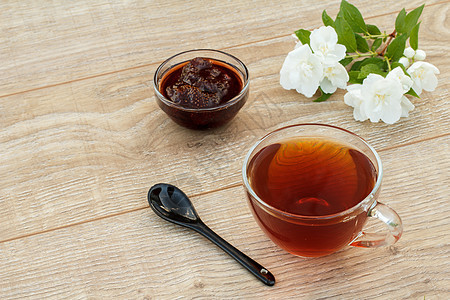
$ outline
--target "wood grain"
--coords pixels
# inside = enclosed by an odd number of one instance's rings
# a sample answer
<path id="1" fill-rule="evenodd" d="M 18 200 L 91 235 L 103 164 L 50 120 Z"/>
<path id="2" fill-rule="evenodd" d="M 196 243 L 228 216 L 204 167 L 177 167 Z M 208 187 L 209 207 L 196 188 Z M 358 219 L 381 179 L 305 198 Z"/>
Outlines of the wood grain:
<path id="1" fill-rule="evenodd" d="M 233 244 L 271 270 L 279 280 L 274 287 L 265 287 L 224 253 L 199 235 L 161 220 L 149 208 L 61 229 L 0 244 L 0 278 L 10 279 L 0 282 L 0 288 L 5 298 L 67 298 L 103 297 L 136 298 L 175 298 L 179 297 L 279 299 L 297 297 L 309 299 L 332 298 L 352 298 L 437 299 L 450 293 L 448 229 L 450 225 L 447 191 L 439 188 L 440 184 L 449 184 L 448 172 L 435 172 L 436 169 L 449 170 L 449 137 L 443 137 L 413 145 L 382 151 L 381 155 L 385 165 L 385 177 L 380 200 L 391 206 L 402 216 L 405 230 L 403 237 L 394 247 L 375 249 L 359 249 L 349 247 L 333 255 L 314 259 L 297 258 L 282 251 L 266 238 L 256 225 L 247 206 L 243 189 L 239 186 L 191 198 L 204 222 Z M 441 150 L 427 152 L 427 147 Z"/>
<path id="2" fill-rule="evenodd" d="M 450 1 L 427 1 L 422 17 L 419 47 L 427 52 L 427 61 L 440 68 L 439 84 L 435 92 L 426 92 L 413 101 L 415 108 L 409 117 L 393 125 L 355 122 L 350 108 L 344 104 L 342 90 L 324 103 L 314 103 L 295 92 L 282 89 L 279 84 L 279 69 L 287 53 L 293 48 L 292 31 L 299 28 L 313 29 L 319 26 L 322 9 L 335 16 L 340 1 L 225 1 L 217 2 L 191 1 L 188 5 L 175 0 L 163 2 L 125 1 L 30 2 L 2 1 L 0 5 L 0 170 L 0 299 L 177 299 L 181 298 L 234 299 L 450 299 L 450 226 L 448 205 L 450 157 L 449 77 L 450 69 L 447 52 L 450 35 L 448 16 Z M 245 153 L 257 139 L 269 131 L 285 125 L 305 122 L 327 123 L 349 129 L 366 139 L 380 153 L 385 169 L 380 201 L 392 206 L 403 219 L 405 232 L 398 244 L 385 248 L 367 250 L 349 247 L 333 255 L 316 259 L 297 258 L 282 251 L 266 238 L 253 219 L 245 201 L 240 171 Z M 198 132 L 181 128 L 168 119 L 155 103 L 152 82 L 154 71 L 165 58 L 182 50 L 201 47 L 223 49 L 242 59 L 250 70 L 251 90 L 248 103 L 231 123 L 219 129 Z M 146 192 L 156 182 L 169 182 L 180 186 L 192 199 L 203 220 L 226 239 L 271 270 L 279 282 L 272 288 L 264 287 L 229 257 L 200 236 L 160 220 L 148 208 Z M 408 11 L 423 3 L 415 0 L 390 3 L 352 0 L 368 21 L 387 31 L 392 29 L 396 13 L 405 6 Z M 378 230 L 377 222 L 369 222 L 369 230 Z"/>
<path id="3" fill-rule="evenodd" d="M 235 185 L 240 181 L 240 168 L 246 152 L 257 139 L 269 131 L 288 124 L 311 122 L 328 123 L 346 128 L 366 138 L 377 150 L 399 146 L 447 134 L 450 124 L 448 78 L 450 68 L 442 52 L 446 41 L 440 41 L 442 49 L 428 52 L 429 61 L 439 66 L 441 72 L 438 92 L 422 94 L 422 99 L 413 100 L 416 106 L 410 117 L 392 125 L 354 122 L 351 108 L 342 102 L 343 92 L 339 92 L 325 103 L 314 103 L 293 91 L 286 91 L 280 87 L 278 73 L 284 57 L 294 44 L 288 36 L 234 48 L 229 51 L 245 61 L 251 73 L 251 89 L 249 101 L 231 124 L 213 131 L 199 132 L 183 129 L 168 119 L 156 105 L 151 83 L 154 68 L 140 68 L 0 98 L 2 136 L 0 141 L 4 146 L 1 151 L 0 162 L 1 194 L 0 209 L 8 213 L 0 215 L 0 241 L 48 230 L 146 206 L 146 200 L 142 197 L 152 184 L 163 181 L 180 185 L 196 194 Z M 437 27 L 425 28 L 422 42 L 429 44 L 436 42 L 434 36 L 440 32 Z M 433 6 L 423 14 L 429 18 L 444 12 L 439 7 Z M 383 23 L 388 17 L 383 16 L 372 21 Z M 10 103 L 15 103 L 14 109 L 5 109 Z"/>
<path id="4" fill-rule="evenodd" d="M 1 96 L 111 72 L 159 62 L 180 51 L 195 48 L 207 48 L 222 49 L 238 45 L 250 43 L 281 35 L 289 35 L 300 26 L 310 30 L 321 25 L 320 15 L 323 9 L 327 9 L 331 15 L 336 15 L 338 10 L 338 2 L 329 0 L 316 2 L 306 1 L 264 1 L 258 5 L 254 5 L 240 1 L 216 1 L 212 3 L 201 1 L 191 1 L 187 4 L 175 0 L 165 1 L 98 1 L 94 4 L 86 0 L 76 2 L 54 3 L 4 1 L 0 2 L 0 31 L 3 37 L 0 47 Z M 369 18 L 386 12 L 385 8 L 380 10 L 379 3 L 372 1 L 353 1 L 361 10 L 363 15 Z M 387 13 L 400 11 L 404 7 L 410 10 L 424 3 L 424 1 L 413 0 L 390 3 Z M 440 1 L 425 1 L 430 7 Z"/>

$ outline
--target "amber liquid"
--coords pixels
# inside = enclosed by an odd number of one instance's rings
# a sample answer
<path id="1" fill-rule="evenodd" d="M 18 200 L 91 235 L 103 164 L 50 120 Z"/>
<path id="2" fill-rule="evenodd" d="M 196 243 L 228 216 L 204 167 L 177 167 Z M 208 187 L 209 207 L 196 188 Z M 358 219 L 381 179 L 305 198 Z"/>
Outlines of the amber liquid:
<path id="1" fill-rule="evenodd" d="M 258 152 L 249 163 L 247 171 L 250 185 L 260 199 L 275 208 L 286 213 L 304 216 L 326 216 L 342 212 L 356 205 L 369 195 L 375 184 L 377 176 L 375 168 L 369 158 L 357 150 L 329 140 L 305 139 L 294 139 L 267 146 Z M 344 223 L 333 224 L 321 223 L 296 224 L 268 213 L 252 203 L 251 205 L 261 226 L 275 242 L 290 252 L 302 256 L 320 256 L 333 252 L 349 243 L 353 239 L 364 222 L 366 216 L 362 215 Z"/>

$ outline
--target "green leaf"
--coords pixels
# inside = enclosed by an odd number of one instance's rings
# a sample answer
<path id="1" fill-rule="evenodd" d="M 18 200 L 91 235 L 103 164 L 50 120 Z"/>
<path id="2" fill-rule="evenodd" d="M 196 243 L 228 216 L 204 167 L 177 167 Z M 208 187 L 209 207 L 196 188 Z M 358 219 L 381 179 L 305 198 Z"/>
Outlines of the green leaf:
<path id="1" fill-rule="evenodd" d="M 342 12 L 343 16 L 345 19 L 349 24 L 353 30 L 354 32 L 361 33 L 366 33 L 367 31 L 366 25 L 362 16 L 359 10 L 353 5 L 344 0 L 341 3 L 340 8 L 340 12 Z"/>
<path id="2" fill-rule="evenodd" d="M 405 33 L 409 36 L 411 31 L 416 25 L 421 14 L 423 10 L 424 6 L 424 3 L 423 5 L 415 9 L 406 15 L 404 22 L 404 27 Z"/>
<path id="3" fill-rule="evenodd" d="M 379 30 L 377 26 L 369 24 L 366 25 L 368 33 L 371 35 L 381 35 L 381 31 Z"/>
<path id="4" fill-rule="evenodd" d="M 300 41 L 303 45 L 308 44 L 309 46 L 310 42 L 310 36 L 311 32 L 307 30 L 303 29 L 298 29 L 300 30 L 295 31 L 295 35 L 299 38 Z"/>
<path id="5" fill-rule="evenodd" d="M 405 26 L 406 10 L 403 8 L 399 13 L 397 16 L 395 23 L 395 28 L 396 32 L 402 34 L 400 33 L 405 33 Z"/>
<path id="6" fill-rule="evenodd" d="M 360 71 L 361 67 L 361 65 L 363 61 L 356 61 L 352 66 L 350 70 L 351 71 Z"/>
<path id="7" fill-rule="evenodd" d="M 386 57 L 392 61 L 398 61 L 403 55 L 404 50 L 406 45 L 407 35 L 406 34 L 402 34 L 393 39 L 392 41 L 388 47 L 387 46 Z"/>
<path id="8" fill-rule="evenodd" d="M 367 77 L 368 75 L 372 73 L 382 75 L 383 77 L 386 76 L 386 72 L 383 72 L 383 71 L 379 65 L 375 64 L 367 64 L 363 66 L 362 67 L 360 73 L 358 76 L 359 79 L 363 79 Z"/>
<path id="9" fill-rule="evenodd" d="M 351 71 L 347 73 L 349 74 L 349 79 L 348 83 L 351 84 L 361 84 L 363 81 L 364 80 L 359 78 L 360 71 Z"/>
<path id="10" fill-rule="evenodd" d="M 370 58 L 366 58 L 360 61 L 355 62 L 352 66 L 351 71 L 357 71 L 361 70 L 362 67 L 369 64 L 374 64 L 378 66 L 379 66 L 380 69 L 384 69 L 384 65 L 385 63 L 383 59 L 379 57 L 368 57 Z"/>
<path id="11" fill-rule="evenodd" d="M 385 64 L 384 60 L 380 57 L 371 57 L 364 59 L 362 62 L 362 66 L 369 64 L 373 64 L 377 65 L 382 69 L 384 68 Z"/>
<path id="12" fill-rule="evenodd" d="M 421 22 L 419 22 L 419 23 L 415 25 L 411 31 L 409 41 L 410 46 L 415 50 L 419 49 L 418 48 L 418 35 L 419 29 Z"/>
<path id="13" fill-rule="evenodd" d="M 327 100 L 332 94 L 328 94 L 323 92 L 323 91 L 319 86 L 320 93 L 321 91 L 321 96 L 320 96 L 316 99 L 312 101 L 314 102 L 322 102 Z"/>
<path id="14" fill-rule="evenodd" d="M 356 52 L 357 48 L 356 40 L 352 29 L 348 23 L 344 18 L 341 12 L 339 12 L 336 19 L 335 23 L 335 27 L 338 37 L 338 43 L 339 43 L 345 46 L 347 50 L 347 52 Z"/>
<path id="15" fill-rule="evenodd" d="M 330 26 L 334 28 L 335 27 L 335 23 L 333 19 L 327 14 L 326 10 L 324 10 L 322 14 L 322 20 L 324 25 L 326 26 Z"/>
<path id="16" fill-rule="evenodd" d="M 375 51 L 380 47 L 382 43 L 382 39 L 380 38 L 376 39 L 375 39 L 372 44 L 371 49 L 373 51 Z"/>
<path id="17" fill-rule="evenodd" d="M 352 62 L 353 60 L 353 58 L 352 57 L 349 57 L 345 58 L 338 62 L 341 63 L 344 67 L 346 66 Z"/>
<path id="18" fill-rule="evenodd" d="M 357 50 L 362 53 L 370 52 L 369 51 L 369 46 L 366 39 L 361 36 L 360 35 L 355 33 L 355 38 L 357 45 Z"/>
<path id="19" fill-rule="evenodd" d="M 412 88 L 407 92 L 405 94 L 413 96 L 417 98 L 421 98 L 420 97 Z"/>

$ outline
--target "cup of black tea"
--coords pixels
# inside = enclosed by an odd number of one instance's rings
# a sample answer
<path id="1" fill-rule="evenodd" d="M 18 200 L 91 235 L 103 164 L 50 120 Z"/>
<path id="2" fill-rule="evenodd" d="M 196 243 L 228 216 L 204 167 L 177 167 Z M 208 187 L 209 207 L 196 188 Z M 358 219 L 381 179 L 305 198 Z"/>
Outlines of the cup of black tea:
<path id="1" fill-rule="evenodd" d="M 221 126 L 232 120 L 246 102 L 249 91 L 249 73 L 243 62 L 234 56 L 219 50 L 207 49 L 196 49 L 179 53 L 169 58 L 160 65 L 154 74 L 154 88 L 158 105 L 173 121 L 182 126 L 193 129 L 207 129 Z"/>
<path id="2" fill-rule="evenodd" d="M 377 201 L 380 190 L 383 173 L 382 165 L 378 154 L 366 141 L 353 133 L 334 126 L 318 124 L 298 124 L 276 130 L 261 138 L 250 150 L 245 158 L 242 170 L 244 186 L 252 213 L 260 227 L 274 243 L 291 254 L 304 257 L 316 257 L 331 254 L 349 245 L 368 248 L 394 244 L 399 239 L 402 233 L 401 219 L 394 210 Z M 369 217 L 377 218 L 386 224 L 387 230 L 382 233 L 363 233 L 363 228 Z"/>

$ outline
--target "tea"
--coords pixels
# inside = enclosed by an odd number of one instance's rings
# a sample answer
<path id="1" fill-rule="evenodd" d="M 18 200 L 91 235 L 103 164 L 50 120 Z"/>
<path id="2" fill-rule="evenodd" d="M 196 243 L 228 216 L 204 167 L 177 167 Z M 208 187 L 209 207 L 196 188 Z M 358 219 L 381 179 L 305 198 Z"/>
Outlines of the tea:
<path id="1" fill-rule="evenodd" d="M 363 211 L 358 215 L 340 222 L 330 221 L 325 217 L 321 223 L 316 221 L 308 223 L 308 217 L 317 216 L 327 216 L 344 211 L 356 205 L 369 195 L 375 185 L 377 177 L 376 169 L 368 157 L 358 150 L 331 140 L 306 138 L 294 138 L 266 146 L 256 153 L 250 161 L 247 168 L 248 181 L 253 190 L 261 200 L 276 209 L 286 213 L 305 217 L 299 220 L 284 218 L 268 212 L 262 207 L 250 201 L 251 206 L 257 220 L 261 227 L 272 240 L 289 252 L 301 256 L 322 256 L 336 251 L 351 242 L 360 232 L 368 214 Z M 248 194 L 249 200 L 253 196 Z"/>
<path id="2" fill-rule="evenodd" d="M 293 214 L 311 216 L 320 216 L 338 213 L 354 206 L 366 197 L 372 190 L 376 181 L 376 173 L 375 168 L 369 159 L 359 151 L 329 140 L 305 139 L 298 140 L 294 139 L 268 146 L 259 151 L 253 158 L 248 167 L 249 182 L 256 194 L 268 204 L 280 210 Z"/>

